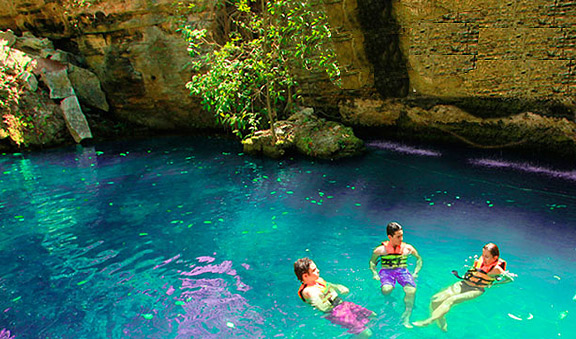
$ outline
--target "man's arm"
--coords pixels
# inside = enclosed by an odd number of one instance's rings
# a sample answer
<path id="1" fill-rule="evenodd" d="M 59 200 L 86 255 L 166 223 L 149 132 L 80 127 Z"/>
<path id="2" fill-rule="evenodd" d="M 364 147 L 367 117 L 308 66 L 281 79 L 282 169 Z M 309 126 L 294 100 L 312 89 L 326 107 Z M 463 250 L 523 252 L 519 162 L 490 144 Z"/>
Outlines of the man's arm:
<path id="1" fill-rule="evenodd" d="M 329 287 L 335 288 L 337 291 L 338 292 L 342 294 L 346 294 L 349 293 L 349 289 L 345 286 L 340 284 L 328 283 L 327 283 Z"/>
<path id="2" fill-rule="evenodd" d="M 417 251 L 412 245 L 411 247 L 411 253 L 417 260 L 415 269 L 412 275 L 415 279 L 418 275 L 418 274 L 422 267 L 423 263 L 423 261 L 421 257 Z"/>
<path id="3" fill-rule="evenodd" d="M 379 282 L 380 278 L 377 271 L 378 260 L 381 255 L 380 246 L 373 251 L 373 252 L 372 256 L 370 260 L 369 267 L 373 274 L 373 279 L 378 280 Z"/>
<path id="4" fill-rule="evenodd" d="M 316 288 L 306 288 L 303 292 L 303 296 L 305 297 L 306 301 L 314 307 L 323 312 L 329 311 L 333 306 L 330 302 L 321 292 L 321 291 Z"/>

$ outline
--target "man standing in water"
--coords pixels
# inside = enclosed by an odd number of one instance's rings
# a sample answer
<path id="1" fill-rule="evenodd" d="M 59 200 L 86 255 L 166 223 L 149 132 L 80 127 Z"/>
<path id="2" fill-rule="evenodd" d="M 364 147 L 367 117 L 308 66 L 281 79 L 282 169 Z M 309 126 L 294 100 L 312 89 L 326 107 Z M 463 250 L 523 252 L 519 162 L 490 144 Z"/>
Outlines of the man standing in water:
<path id="1" fill-rule="evenodd" d="M 384 295 L 389 295 L 393 290 L 397 281 L 403 287 L 405 294 L 405 310 L 401 317 L 404 326 L 411 329 L 410 318 L 414 303 L 416 288 L 414 280 L 417 276 L 422 266 L 422 259 L 415 248 L 408 244 L 403 242 L 403 233 L 402 226 L 396 222 L 390 222 L 387 226 L 387 234 L 389 241 L 383 242 L 379 246 L 374 249 L 370 262 L 370 269 L 373 274 L 373 279 L 381 281 L 381 290 Z M 410 255 L 414 256 L 417 260 L 415 269 L 412 275 L 407 268 L 407 260 Z M 376 267 L 379 260 L 381 264 L 381 269 L 378 273 Z"/>

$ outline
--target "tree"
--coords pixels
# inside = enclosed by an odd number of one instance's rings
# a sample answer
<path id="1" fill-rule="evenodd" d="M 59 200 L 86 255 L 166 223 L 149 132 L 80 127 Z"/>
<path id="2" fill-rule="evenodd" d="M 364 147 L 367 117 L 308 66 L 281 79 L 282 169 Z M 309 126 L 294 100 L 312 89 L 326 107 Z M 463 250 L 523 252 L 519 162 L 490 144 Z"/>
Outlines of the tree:
<path id="1" fill-rule="evenodd" d="M 300 102 L 298 76 L 304 72 L 325 72 L 334 83 L 339 84 L 339 67 L 330 43 L 331 34 L 320 0 L 307 1 L 287 0 L 202 0 L 180 1 L 179 6 L 180 12 L 191 11 L 197 13 L 206 13 L 212 11 L 216 14 L 216 26 L 209 30 L 194 23 L 182 22 L 180 29 L 189 43 L 189 51 L 194 60 L 192 64 L 195 74 L 187 85 L 192 94 L 201 96 L 204 109 L 214 114 L 220 123 L 230 128 L 240 138 L 248 137 L 260 129 L 272 126 L 278 117 L 293 113 Z"/>

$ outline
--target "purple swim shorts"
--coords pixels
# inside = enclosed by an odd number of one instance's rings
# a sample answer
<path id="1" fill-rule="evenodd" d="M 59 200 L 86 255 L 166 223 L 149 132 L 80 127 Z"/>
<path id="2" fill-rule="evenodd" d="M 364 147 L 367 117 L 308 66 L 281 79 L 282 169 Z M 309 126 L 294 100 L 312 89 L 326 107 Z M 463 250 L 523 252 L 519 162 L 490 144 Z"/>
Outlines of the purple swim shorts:
<path id="1" fill-rule="evenodd" d="M 396 281 L 403 287 L 408 284 L 414 287 L 416 287 L 413 277 L 407 268 L 403 268 L 385 269 L 385 268 L 380 270 L 379 274 L 381 283 L 383 285 L 390 285 L 395 286 Z"/>
<path id="2" fill-rule="evenodd" d="M 362 332 L 366 329 L 366 325 L 369 321 L 370 316 L 372 316 L 373 312 L 363 307 L 353 303 L 345 301 L 335 307 L 324 317 L 334 323 L 348 329 L 348 332 L 354 334 L 358 334 Z"/>

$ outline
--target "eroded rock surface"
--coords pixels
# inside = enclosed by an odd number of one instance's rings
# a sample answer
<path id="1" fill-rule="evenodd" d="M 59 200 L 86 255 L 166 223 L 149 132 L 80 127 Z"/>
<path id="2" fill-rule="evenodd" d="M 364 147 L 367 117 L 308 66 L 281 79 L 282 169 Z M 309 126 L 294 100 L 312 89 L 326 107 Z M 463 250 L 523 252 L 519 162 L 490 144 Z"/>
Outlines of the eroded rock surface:
<path id="1" fill-rule="evenodd" d="M 336 159 L 359 155 L 365 150 L 363 142 L 355 136 L 351 128 L 338 123 L 317 117 L 312 108 L 306 108 L 293 115 L 287 120 L 276 122 L 275 127 L 276 139 L 275 141 L 270 130 L 260 131 L 250 138 L 243 142 L 245 152 L 255 154 L 262 154 L 276 158 L 281 157 L 290 152 L 296 152 L 309 156 L 324 159 Z"/>

